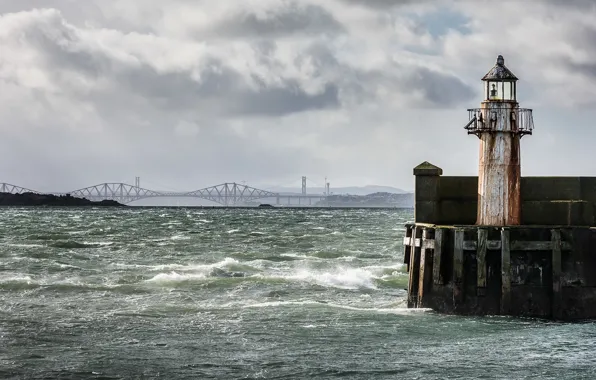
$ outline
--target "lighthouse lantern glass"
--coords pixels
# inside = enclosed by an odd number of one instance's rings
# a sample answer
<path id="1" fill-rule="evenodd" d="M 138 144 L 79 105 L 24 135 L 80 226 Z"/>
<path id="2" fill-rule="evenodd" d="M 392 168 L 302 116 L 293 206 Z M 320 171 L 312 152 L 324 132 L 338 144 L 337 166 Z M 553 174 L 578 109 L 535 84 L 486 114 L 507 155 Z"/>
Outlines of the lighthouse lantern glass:
<path id="1" fill-rule="evenodd" d="M 516 101 L 516 81 L 499 81 L 489 80 L 484 82 L 484 92 L 487 100 L 508 101 Z"/>

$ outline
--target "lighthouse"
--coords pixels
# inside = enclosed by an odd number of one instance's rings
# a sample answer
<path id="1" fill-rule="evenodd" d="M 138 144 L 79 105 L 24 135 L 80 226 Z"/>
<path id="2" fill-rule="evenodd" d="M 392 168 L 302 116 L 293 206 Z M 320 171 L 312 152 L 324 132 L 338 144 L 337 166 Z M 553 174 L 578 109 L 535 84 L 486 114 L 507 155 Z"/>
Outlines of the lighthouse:
<path id="1" fill-rule="evenodd" d="M 426 161 L 415 167 L 414 222 L 407 222 L 404 237 L 404 263 L 409 274 L 407 304 L 409 308 L 428 308 L 440 313 L 467 315 L 501 315 L 534 317 L 573 321 L 596 319 L 596 177 L 521 176 L 520 143 L 522 136 L 533 134 L 532 110 L 518 107 L 517 78 L 507 67 L 503 56 L 499 55 L 495 64 L 483 78 L 483 98 L 479 108 L 469 109 L 469 120 L 465 127 L 468 133 L 478 136 L 480 143 L 479 176 L 443 176 L 443 169 Z"/>
<path id="2" fill-rule="evenodd" d="M 533 118 L 531 109 L 520 108 L 517 99 L 517 84 L 518 78 L 506 67 L 503 56 L 499 55 L 495 64 L 482 79 L 484 99 L 481 103 L 480 108 L 468 109 L 470 119 L 465 128 L 469 134 L 476 135 L 480 141 L 478 187 L 478 203 L 476 224 L 482 226 L 513 226 L 521 224 L 521 183 L 520 140 L 525 135 L 531 135 L 533 130 Z"/>

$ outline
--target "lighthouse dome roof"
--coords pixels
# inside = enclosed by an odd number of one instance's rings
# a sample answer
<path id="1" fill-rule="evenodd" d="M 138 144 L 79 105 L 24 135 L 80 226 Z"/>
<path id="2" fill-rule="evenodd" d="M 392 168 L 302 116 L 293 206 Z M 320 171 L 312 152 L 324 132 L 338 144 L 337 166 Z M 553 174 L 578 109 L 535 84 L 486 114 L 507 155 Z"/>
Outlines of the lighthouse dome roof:
<path id="1" fill-rule="evenodd" d="M 495 66 L 481 79 L 484 81 L 517 81 L 518 79 L 505 65 L 503 56 L 499 55 L 496 62 Z"/>

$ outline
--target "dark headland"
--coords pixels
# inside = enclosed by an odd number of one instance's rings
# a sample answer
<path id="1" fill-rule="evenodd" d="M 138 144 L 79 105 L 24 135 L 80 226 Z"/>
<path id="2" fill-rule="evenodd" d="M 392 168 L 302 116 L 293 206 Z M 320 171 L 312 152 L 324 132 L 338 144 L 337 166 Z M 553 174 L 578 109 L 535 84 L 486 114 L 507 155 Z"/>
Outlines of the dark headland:
<path id="1" fill-rule="evenodd" d="M 95 206 L 124 207 L 124 205 L 112 200 L 105 200 L 97 202 L 82 198 L 73 197 L 67 194 L 58 196 L 57 195 L 47 194 L 28 193 L 18 194 L 4 193 L 0 192 L 0 206 L 44 206 L 67 207 L 84 207 Z"/>

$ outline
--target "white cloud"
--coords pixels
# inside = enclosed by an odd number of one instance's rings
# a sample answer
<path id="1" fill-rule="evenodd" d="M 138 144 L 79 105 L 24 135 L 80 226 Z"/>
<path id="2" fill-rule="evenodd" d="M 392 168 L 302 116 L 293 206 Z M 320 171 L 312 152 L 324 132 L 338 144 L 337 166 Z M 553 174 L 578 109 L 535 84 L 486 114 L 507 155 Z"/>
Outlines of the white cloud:
<path id="1" fill-rule="evenodd" d="M 43 190 L 68 190 L 106 181 L 129 181 L 137 175 L 179 189 L 195 189 L 227 181 L 247 180 L 249 184 L 285 184 L 303 175 L 345 185 L 357 178 L 376 183 L 412 188 L 411 167 L 427 159 L 444 168 L 446 174 L 475 174 L 478 143 L 462 131 L 467 115 L 465 108 L 477 106 L 481 99 L 480 77 L 492 66 L 497 54 L 504 54 L 508 65 L 520 78 L 521 105 L 535 107 L 536 135 L 523 140 L 524 174 L 596 174 L 580 157 L 591 152 L 587 141 L 596 137 L 586 107 L 596 104 L 595 8 L 579 0 L 565 6 L 554 0 L 543 2 L 499 2 L 498 13 L 491 2 L 314 0 L 190 1 L 91 0 L 74 6 L 72 0 L 8 0 L 0 3 L 0 126 L 4 137 L 0 142 L 0 180 Z M 549 153 L 557 145 L 567 161 Z"/>

